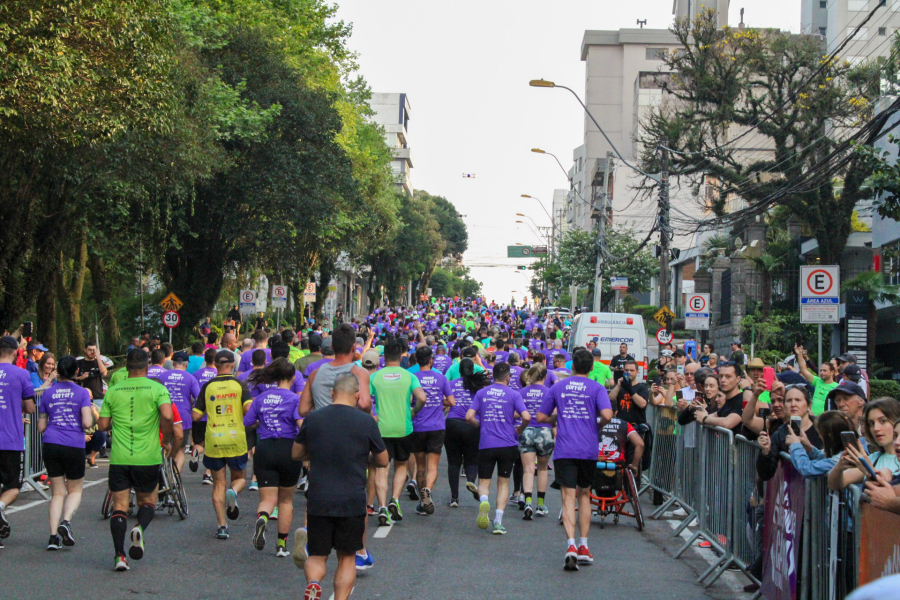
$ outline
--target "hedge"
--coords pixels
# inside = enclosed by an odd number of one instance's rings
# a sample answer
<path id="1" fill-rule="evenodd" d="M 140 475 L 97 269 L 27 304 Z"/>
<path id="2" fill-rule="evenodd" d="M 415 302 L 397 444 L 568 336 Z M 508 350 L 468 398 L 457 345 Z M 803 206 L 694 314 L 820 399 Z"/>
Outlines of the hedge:
<path id="1" fill-rule="evenodd" d="M 876 399 L 885 396 L 900 399 L 900 383 L 893 380 L 881 380 L 869 379 L 869 399 Z"/>

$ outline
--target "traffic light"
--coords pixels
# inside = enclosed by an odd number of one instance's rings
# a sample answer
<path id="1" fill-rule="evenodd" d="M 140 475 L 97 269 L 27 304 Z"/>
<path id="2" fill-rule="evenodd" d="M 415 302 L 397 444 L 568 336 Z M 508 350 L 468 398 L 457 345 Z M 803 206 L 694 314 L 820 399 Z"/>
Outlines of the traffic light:
<path id="1" fill-rule="evenodd" d="M 523 265 L 524 266 L 517 266 L 517 269 L 520 270 L 526 270 L 527 268 L 527 267 Z"/>

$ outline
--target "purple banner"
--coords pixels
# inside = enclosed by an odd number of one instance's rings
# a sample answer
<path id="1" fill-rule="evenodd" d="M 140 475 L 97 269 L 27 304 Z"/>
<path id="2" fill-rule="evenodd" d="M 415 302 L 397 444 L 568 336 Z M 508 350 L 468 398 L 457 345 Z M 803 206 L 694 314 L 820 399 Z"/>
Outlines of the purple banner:
<path id="1" fill-rule="evenodd" d="M 765 502 L 765 519 L 763 553 L 763 576 L 761 590 L 767 600 L 796 600 L 799 569 L 799 551 L 805 500 L 805 480 L 788 461 L 783 459 L 773 478 L 767 482 Z"/>

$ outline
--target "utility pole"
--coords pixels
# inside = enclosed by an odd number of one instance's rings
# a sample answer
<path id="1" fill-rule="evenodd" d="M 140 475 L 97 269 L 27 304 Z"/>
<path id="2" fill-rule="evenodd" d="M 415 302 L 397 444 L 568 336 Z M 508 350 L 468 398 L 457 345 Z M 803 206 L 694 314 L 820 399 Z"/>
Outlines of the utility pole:
<path id="1" fill-rule="evenodd" d="M 607 152 L 606 157 L 606 165 L 603 180 L 603 190 L 600 196 L 600 201 L 598 225 L 598 252 L 595 266 L 594 283 L 594 293 L 593 312 L 601 312 L 603 272 L 602 267 L 602 255 L 600 248 L 605 244 L 611 172 L 613 156 L 611 152 Z"/>
<path id="2" fill-rule="evenodd" d="M 670 251 L 668 234 L 670 213 L 669 202 L 669 152 L 667 148 L 668 140 L 663 138 L 660 143 L 660 184 L 659 199 L 660 249 L 659 300 L 660 307 L 667 306 L 669 302 L 669 261 Z"/>

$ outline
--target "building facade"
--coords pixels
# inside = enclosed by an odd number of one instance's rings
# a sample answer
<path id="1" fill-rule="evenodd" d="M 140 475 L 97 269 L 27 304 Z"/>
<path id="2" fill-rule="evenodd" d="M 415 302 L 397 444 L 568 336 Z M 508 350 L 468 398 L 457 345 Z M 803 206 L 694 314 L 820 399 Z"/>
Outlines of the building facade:
<path id="1" fill-rule="evenodd" d="M 801 0 L 801 30 L 805 33 L 816 33 L 823 36 L 828 52 L 834 52 L 866 18 L 873 9 L 877 11 L 869 21 L 837 55 L 853 64 L 879 56 L 888 56 L 891 52 L 891 38 L 900 28 L 900 0 L 887 0 L 886 6 L 878 8 L 880 0 Z"/>
<path id="2" fill-rule="evenodd" d="M 408 128 L 410 117 L 410 103 L 406 93 L 373 93 L 370 102 L 370 106 L 375 112 L 373 120 L 384 128 L 386 141 L 392 151 L 393 157 L 391 167 L 398 188 L 411 196 L 414 190 L 411 178 L 411 171 L 413 167 L 413 161 L 408 139 Z"/>

